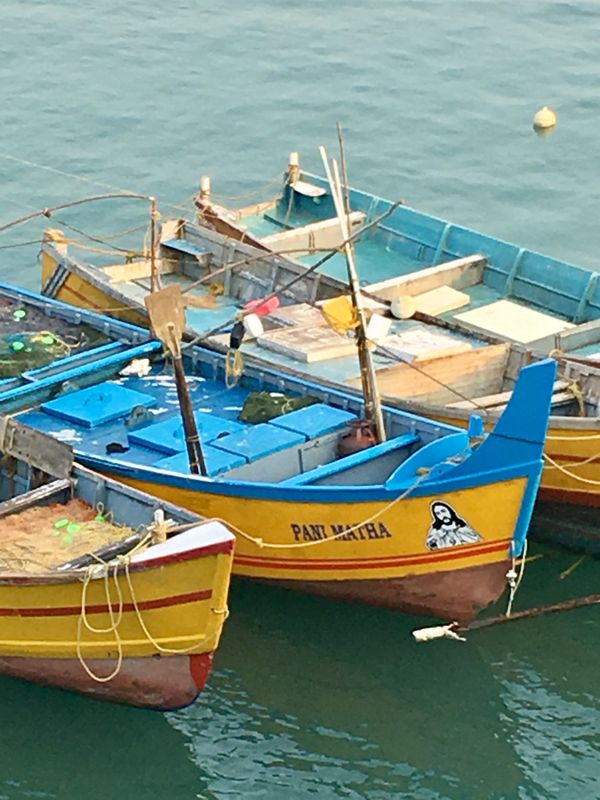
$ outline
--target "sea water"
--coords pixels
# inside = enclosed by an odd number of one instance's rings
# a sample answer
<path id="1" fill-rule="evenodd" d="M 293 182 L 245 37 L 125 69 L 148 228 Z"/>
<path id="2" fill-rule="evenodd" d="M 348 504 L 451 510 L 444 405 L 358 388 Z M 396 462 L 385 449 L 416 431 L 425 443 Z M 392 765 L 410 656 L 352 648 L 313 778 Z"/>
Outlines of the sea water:
<path id="1" fill-rule="evenodd" d="M 343 123 L 351 184 L 565 260 L 596 267 L 600 248 L 599 5 L 593 1 L 392 0 L 367 3 L 312 0 L 148 3 L 139 1 L 4 0 L 0 6 L 0 224 L 81 197 L 118 191 L 157 196 L 163 217 L 191 214 L 191 199 L 203 174 L 212 176 L 214 194 L 235 205 L 270 196 L 291 150 L 299 150 L 304 167 L 319 172 L 318 144 L 336 150 L 335 122 Z M 234 581 L 229 618 L 206 692 L 191 708 L 166 715 L 109 705 L 4 678 L 0 679 L 0 798 L 213 798 L 421 800 L 592 798 L 600 796 L 600 699 L 595 658 L 600 644 L 600 619 L 595 608 L 470 633 L 467 641 L 414 645 L 410 632 L 428 621 Z M 148 224 L 146 200 L 104 200 L 6 230 L 0 238 L 0 279 L 39 288 L 36 240 L 45 226 L 63 229 L 78 257 L 118 262 L 126 249 L 139 247 L 143 229 L 112 239 L 111 235 Z M 517 608 L 598 590 L 598 564 L 589 558 L 561 579 L 577 556 L 545 548 L 528 565 Z M 535 111 L 546 103 L 557 109 L 558 125 L 548 137 L 537 136 L 530 125 Z"/>

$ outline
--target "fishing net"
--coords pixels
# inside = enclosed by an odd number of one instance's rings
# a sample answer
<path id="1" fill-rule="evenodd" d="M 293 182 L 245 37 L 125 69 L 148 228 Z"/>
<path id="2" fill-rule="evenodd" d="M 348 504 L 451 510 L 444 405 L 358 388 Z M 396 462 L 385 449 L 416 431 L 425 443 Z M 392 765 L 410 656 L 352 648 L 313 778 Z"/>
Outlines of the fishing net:
<path id="1" fill-rule="evenodd" d="M 0 378 L 14 377 L 26 371 L 42 367 L 70 354 L 71 346 L 61 339 L 48 331 L 40 332 L 26 332 L 13 334 L 5 337 L 0 337 Z"/>
<path id="2" fill-rule="evenodd" d="M 251 392 L 246 399 L 239 415 L 240 420 L 253 424 L 265 422 L 285 414 L 313 404 L 318 402 L 317 398 L 292 396 L 281 393 L 263 392 Z"/>
<path id="3" fill-rule="evenodd" d="M 57 504 L 41 507 L 34 507 L 15 514 L 0 518 L 0 571 L 23 572 L 34 574 L 44 573 L 88 553 L 92 553 L 132 535 L 133 529 L 116 525 L 107 517 L 79 499 L 74 499 L 65 504 Z"/>
<path id="4" fill-rule="evenodd" d="M 25 303 L 20 303 L 4 298 L 0 298 L 0 378 L 16 377 L 25 371 L 43 367 L 74 352 L 80 352 L 110 341 L 107 335 L 88 326 L 49 316 L 44 310 Z"/>

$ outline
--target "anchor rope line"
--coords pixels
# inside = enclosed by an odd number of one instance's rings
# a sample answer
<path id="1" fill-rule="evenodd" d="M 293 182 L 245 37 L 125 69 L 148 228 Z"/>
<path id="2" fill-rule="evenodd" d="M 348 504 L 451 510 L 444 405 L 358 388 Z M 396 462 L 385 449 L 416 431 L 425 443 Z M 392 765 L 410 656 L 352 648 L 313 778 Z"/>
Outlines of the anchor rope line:
<path id="1" fill-rule="evenodd" d="M 282 176 L 280 173 L 279 175 L 261 186 L 255 189 L 239 195 L 228 195 L 215 193 L 211 191 L 211 197 L 218 199 L 230 201 L 239 201 L 254 197 L 265 192 L 274 186 L 281 184 Z M 194 198 L 198 196 L 195 194 Z M 276 195 L 273 199 L 274 199 L 278 196 Z"/>
<path id="2" fill-rule="evenodd" d="M 7 153 L 0 152 L 0 158 L 27 166 L 36 169 L 45 171 L 90 185 L 104 188 L 114 192 L 118 192 L 120 196 L 127 195 L 134 195 L 139 197 L 143 196 L 136 193 L 129 189 L 124 189 L 97 179 L 93 179 L 79 174 L 68 172 L 64 170 Z M 163 202 L 163 206 L 181 209 L 183 206 Z"/>
<path id="3" fill-rule="evenodd" d="M 544 453 L 544 460 L 548 462 L 551 466 L 551 468 L 554 468 L 571 478 L 582 483 L 595 486 L 600 486 L 600 480 L 586 478 L 575 473 L 556 462 L 552 457 Z M 589 463 L 589 459 L 585 462 L 581 462 L 581 464 Z"/>

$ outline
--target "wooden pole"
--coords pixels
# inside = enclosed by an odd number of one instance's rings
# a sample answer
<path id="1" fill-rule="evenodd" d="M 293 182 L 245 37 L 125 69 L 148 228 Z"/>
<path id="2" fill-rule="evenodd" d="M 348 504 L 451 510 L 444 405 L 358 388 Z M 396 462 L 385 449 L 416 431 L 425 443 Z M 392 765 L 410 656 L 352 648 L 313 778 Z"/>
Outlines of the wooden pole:
<path id="1" fill-rule="evenodd" d="M 465 632 L 526 619 L 535 618 L 549 614 L 565 612 L 579 608 L 595 605 L 600 603 L 600 593 L 586 596 L 543 606 L 536 607 L 522 611 L 514 612 L 509 616 L 503 615 L 475 620 L 467 626 L 462 626 L 456 629 L 460 632 Z"/>
<path id="2" fill-rule="evenodd" d="M 352 246 L 350 241 L 351 235 L 349 228 L 348 216 L 344 213 L 344 204 L 341 191 L 341 185 L 337 161 L 333 160 L 334 177 L 332 174 L 325 149 L 322 145 L 319 149 L 330 188 L 345 245 L 344 249 L 347 265 L 352 303 L 357 315 L 358 325 L 355 332 L 357 344 L 363 394 L 365 405 L 365 415 L 372 428 L 378 442 L 384 442 L 386 438 L 385 428 L 373 365 L 371 352 L 368 346 L 366 334 L 366 320 Z"/>
<path id="3" fill-rule="evenodd" d="M 172 345 L 169 349 L 172 355 L 177 393 L 183 424 L 190 469 L 193 474 L 200 474 L 206 477 L 207 471 L 199 435 L 184 370 L 181 352 L 180 343 L 177 339 L 173 323 L 169 323 L 167 327 L 169 332 Z"/>
<path id="4" fill-rule="evenodd" d="M 159 288 L 159 282 L 157 273 L 156 256 L 156 222 L 158 215 L 156 198 L 150 197 L 151 209 L 150 234 L 150 254 L 151 276 L 151 292 L 156 292 Z"/>
<path id="5" fill-rule="evenodd" d="M 161 341 L 172 357 L 174 368 L 176 386 L 191 473 L 206 475 L 206 467 L 183 366 L 181 347 L 181 339 L 185 326 L 185 313 L 179 284 L 173 284 L 155 292 L 148 294 L 144 299 L 154 335 Z"/>

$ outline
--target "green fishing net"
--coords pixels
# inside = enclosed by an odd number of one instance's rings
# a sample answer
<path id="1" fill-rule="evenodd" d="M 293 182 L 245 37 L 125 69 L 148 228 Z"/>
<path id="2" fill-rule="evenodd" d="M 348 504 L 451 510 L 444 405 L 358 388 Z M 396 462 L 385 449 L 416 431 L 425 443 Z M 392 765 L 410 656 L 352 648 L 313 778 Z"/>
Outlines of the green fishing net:
<path id="1" fill-rule="evenodd" d="M 59 358 L 69 355 L 71 348 L 63 339 L 48 331 L 36 331 L 34 332 L 21 332 L 8 335 L 0 336 L 0 378 L 15 377 L 26 371 L 46 366 Z"/>
<path id="2" fill-rule="evenodd" d="M 247 398 L 239 415 L 240 420 L 253 424 L 265 422 L 282 415 L 319 402 L 315 397 L 298 397 L 277 393 L 263 391 L 250 393 Z"/>

